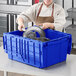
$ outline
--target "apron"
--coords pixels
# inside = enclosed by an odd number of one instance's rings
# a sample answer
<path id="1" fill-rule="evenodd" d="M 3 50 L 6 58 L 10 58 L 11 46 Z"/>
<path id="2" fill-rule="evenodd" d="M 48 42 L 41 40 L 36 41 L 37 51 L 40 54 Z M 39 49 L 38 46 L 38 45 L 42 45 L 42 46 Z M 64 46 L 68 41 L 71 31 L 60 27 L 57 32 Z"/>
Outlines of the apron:
<path id="1" fill-rule="evenodd" d="M 42 17 L 38 15 L 40 14 L 43 4 L 43 2 L 40 7 L 37 15 L 36 22 L 35 21 L 36 25 L 47 22 L 52 23 L 54 23 L 54 19 L 53 15 L 54 11 L 54 3 L 52 6 L 52 12 L 51 16 L 46 17 Z"/>

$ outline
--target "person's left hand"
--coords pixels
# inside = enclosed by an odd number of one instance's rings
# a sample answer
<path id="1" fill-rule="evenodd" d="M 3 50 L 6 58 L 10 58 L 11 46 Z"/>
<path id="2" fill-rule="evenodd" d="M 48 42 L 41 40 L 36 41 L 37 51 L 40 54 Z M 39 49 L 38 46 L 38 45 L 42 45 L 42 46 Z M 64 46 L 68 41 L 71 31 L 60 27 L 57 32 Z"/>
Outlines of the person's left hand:
<path id="1" fill-rule="evenodd" d="M 51 23 L 45 22 L 47 23 L 42 23 L 37 25 L 42 26 L 42 29 L 47 29 L 48 28 L 53 29 L 54 27 L 52 23 Z"/>
<path id="2" fill-rule="evenodd" d="M 49 24 L 48 26 L 47 23 L 40 23 L 42 24 L 38 24 L 38 26 L 42 26 L 42 29 L 46 29 L 49 28 Z"/>
<path id="3" fill-rule="evenodd" d="M 42 27 L 43 25 L 42 29 L 46 29 L 51 27 L 50 26 L 48 23 L 43 23 Z"/>

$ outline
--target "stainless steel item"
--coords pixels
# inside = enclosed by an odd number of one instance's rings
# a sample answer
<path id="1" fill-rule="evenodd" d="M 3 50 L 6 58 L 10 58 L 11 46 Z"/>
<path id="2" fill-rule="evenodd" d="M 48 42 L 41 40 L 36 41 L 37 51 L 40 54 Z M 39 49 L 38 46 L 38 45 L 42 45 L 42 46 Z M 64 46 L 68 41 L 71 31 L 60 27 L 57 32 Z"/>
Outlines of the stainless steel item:
<path id="1" fill-rule="evenodd" d="M 75 25 L 76 17 L 76 8 L 74 6 L 74 0 L 72 0 L 72 8 L 69 8 L 67 11 L 68 15 L 67 19 L 70 20 L 72 20 L 72 25 L 71 23 L 68 27 L 67 26 L 65 30 L 67 34 L 68 33 L 72 34 L 72 44 L 76 44 L 76 23 Z"/>
<path id="2" fill-rule="evenodd" d="M 22 28 L 23 32 L 24 30 L 23 37 L 25 37 L 30 38 L 35 40 L 44 41 L 42 42 L 47 41 L 51 40 L 45 37 L 45 32 L 43 31 L 41 25 L 40 27 L 36 26 L 32 26 L 26 29 Z M 41 37 L 37 37 L 36 34 L 37 32 L 40 36 Z"/>
<path id="3" fill-rule="evenodd" d="M 16 22 L 17 17 L 21 12 L 22 11 L 27 10 L 32 4 L 32 0 L 0 0 L 0 37 L 3 36 L 4 31 L 5 32 L 9 32 L 18 30 L 18 26 Z M 24 24 L 26 27 L 32 25 L 32 22 L 28 23 L 30 22 L 27 22 Z"/>
<path id="4" fill-rule="evenodd" d="M 76 19 L 76 8 L 71 8 L 67 10 L 68 14 L 68 17 L 71 18 Z"/>
<path id="5" fill-rule="evenodd" d="M 68 26 L 65 30 L 66 32 L 72 34 L 72 43 L 76 43 L 76 25 L 72 25 L 72 24 Z"/>
<path id="6" fill-rule="evenodd" d="M 32 26 L 26 29 L 27 30 L 21 29 L 26 32 L 23 33 L 23 37 L 29 37 L 27 38 L 36 37 L 36 32 L 38 32 L 40 36 L 41 37 L 45 37 L 45 33 L 44 32 L 40 27 L 36 26 Z"/>

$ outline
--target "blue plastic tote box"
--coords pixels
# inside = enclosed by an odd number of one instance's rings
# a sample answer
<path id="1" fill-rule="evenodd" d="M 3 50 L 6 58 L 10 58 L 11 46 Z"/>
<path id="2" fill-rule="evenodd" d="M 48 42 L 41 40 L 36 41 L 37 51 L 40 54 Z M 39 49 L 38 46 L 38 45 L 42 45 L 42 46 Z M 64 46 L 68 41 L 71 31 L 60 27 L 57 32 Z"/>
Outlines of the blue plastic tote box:
<path id="1" fill-rule="evenodd" d="M 3 44 L 5 52 L 8 54 L 8 58 L 13 60 L 21 62 L 25 64 L 27 64 L 40 68 L 44 68 L 60 62 L 65 61 L 66 61 L 67 55 L 68 54 L 70 54 L 71 50 L 72 41 L 72 37 L 71 34 L 69 34 L 53 30 L 49 29 L 48 29 L 44 30 L 44 31 L 46 35 L 46 38 L 48 38 L 51 40 L 49 41 L 44 42 L 36 40 L 35 40 L 28 38 L 22 37 L 23 33 L 24 32 L 19 31 L 15 31 L 7 33 L 4 33 L 3 36 Z"/>

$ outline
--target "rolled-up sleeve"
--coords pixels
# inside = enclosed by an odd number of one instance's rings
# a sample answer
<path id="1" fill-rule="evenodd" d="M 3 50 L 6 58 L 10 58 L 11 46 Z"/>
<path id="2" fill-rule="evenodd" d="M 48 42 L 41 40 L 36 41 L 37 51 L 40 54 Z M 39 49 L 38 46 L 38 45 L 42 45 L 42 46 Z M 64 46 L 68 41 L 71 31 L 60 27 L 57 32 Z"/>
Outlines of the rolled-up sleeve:
<path id="1" fill-rule="evenodd" d="M 37 4 L 33 5 L 30 7 L 25 11 L 19 14 L 21 15 L 18 15 L 17 19 L 17 21 L 19 17 L 23 18 L 24 22 L 31 22 L 35 21 L 36 15 L 36 6 L 38 5 L 35 5 Z"/>
<path id="2" fill-rule="evenodd" d="M 55 13 L 54 20 L 54 24 L 55 30 L 60 31 L 62 32 L 64 25 L 66 22 L 65 16 L 65 12 L 63 8 L 62 7 L 56 12 Z"/>

